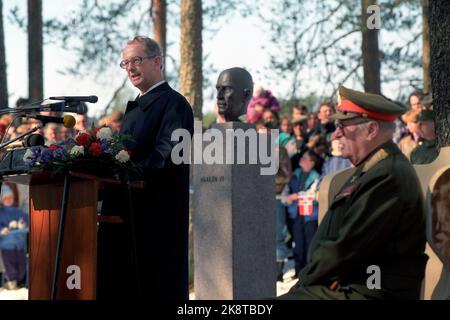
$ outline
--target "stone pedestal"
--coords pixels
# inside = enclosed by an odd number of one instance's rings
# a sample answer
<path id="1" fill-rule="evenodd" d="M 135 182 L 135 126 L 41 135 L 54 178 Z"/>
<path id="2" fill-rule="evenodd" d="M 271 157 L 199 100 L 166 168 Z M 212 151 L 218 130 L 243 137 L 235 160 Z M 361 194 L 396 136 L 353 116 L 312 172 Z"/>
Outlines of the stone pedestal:
<path id="1" fill-rule="evenodd" d="M 194 278 L 195 298 L 199 300 L 234 299 L 258 299 L 276 296 L 276 254 L 275 185 L 275 175 L 261 175 L 262 164 L 249 164 L 249 148 L 255 148 L 254 142 L 245 141 L 244 150 L 235 144 L 233 156 L 225 150 L 225 145 L 231 142 L 228 133 L 238 130 L 255 130 L 255 125 L 232 122 L 213 126 L 216 134 L 220 132 L 223 138 L 223 159 L 234 159 L 234 164 L 194 164 L 194 194 L 193 198 L 194 214 L 193 218 L 194 238 L 194 257 L 195 273 Z M 242 155 L 243 151 L 246 155 L 246 164 L 236 164 L 238 155 Z M 208 147 L 209 143 L 203 143 L 203 150 Z M 258 146 L 262 136 L 257 136 Z"/>

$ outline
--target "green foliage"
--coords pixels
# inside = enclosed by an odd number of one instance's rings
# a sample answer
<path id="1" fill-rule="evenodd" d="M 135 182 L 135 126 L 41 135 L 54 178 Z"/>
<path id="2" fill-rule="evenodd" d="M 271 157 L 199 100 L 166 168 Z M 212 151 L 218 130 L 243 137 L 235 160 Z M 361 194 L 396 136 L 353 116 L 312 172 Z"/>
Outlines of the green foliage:
<path id="1" fill-rule="evenodd" d="M 315 112 L 317 108 L 319 103 L 321 102 L 320 98 L 313 93 L 312 93 L 307 96 L 303 97 L 293 97 L 286 99 L 280 99 L 280 104 L 281 108 L 280 115 L 283 116 L 287 115 L 291 115 L 293 107 L 297 105 L 304 105 L 308 108 L 308 112 Z"/>
<path id="2" fill-rule="evenodd" d="M 272 38 L 273 46 L 269 50 L 271 54 L 271 69 L 275 70 L 275 77 L 291 77 L 291 96 L 296 97 L 298 91 L 305 92 L 305 85 L 312 80 L 319 82 L 323 93 L 318 94 L 327 97 L 331 97 L 339 84 L 348 81 L 363 83 L 361 41 L 361 10 L 360 1 L 349 0 L 303 1 L 278 0 L 272 1 L 268 7 L 259 7 L 259 14 Z M 381 30 L 379 34 L 382 84 L 391 82 L 399 88 L 398 95 L 402 96 L 402 89 L 410 84 L 410 80 L 421 74 L 420 65 L 421 8 L 419 0 L 380 0 Z"/>
<path id="3" fill-rule="evenodd" d="M 80 76 L 93 73 L 102 74 L 107 68 L 118 63 L 121 51 L 125 42 L 143 30 L 143 23 L 149 24 L 148 4 L 138 0 L 81 0 L 77 10 L 63 17 L 44 19 L 43 28 L 45 43 L 52 43 L 62 47 L 76 54 L 76 60 L 74 64 L 61 72 Z M 26 19 L 16 6 L 10 13 L 10 20 L 26 31 Z"/>

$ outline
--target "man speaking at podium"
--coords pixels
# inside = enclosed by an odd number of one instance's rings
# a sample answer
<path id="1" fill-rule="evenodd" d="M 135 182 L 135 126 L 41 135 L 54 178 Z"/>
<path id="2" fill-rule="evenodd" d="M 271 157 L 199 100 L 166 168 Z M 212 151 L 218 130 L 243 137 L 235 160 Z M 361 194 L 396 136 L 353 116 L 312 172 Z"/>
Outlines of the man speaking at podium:
<path id="1" fill-rule="evenodd" d="M 98 299 L 143 299 L 188 300 L 188 254 L 189 164 L 175 165 L 171 159 L 171 151 L 177 142 L 171 141 L 172 131 L 183 128 L 193 134 L 193 115 L 191 107 L 184 97 L 172 89 L 164 79 L 162 74 L 163 58 L 160 46 L 152 39 L 136 35 L 123 49 L 120 67 L 126 70 L 130 81 L 140 92 L 136 100 L 128 103 L 120 132 L 122 134 L 130 134 L 134 141 L 125 144 L 131 152 L 131 158 L 139 167 L 129 174 L 131 179 L 145 181 L 144 189 L 132 188 L 132 202 L 137 248 L 138 278 L 133 263 L 134 259 L 129 228 L 129 206 L 126 189 L 122 187 L 109 188 L 105 190 L 101 215 L 122 217 L 123 222 L 112 219 L 99 224 L 97 287 Z"/>

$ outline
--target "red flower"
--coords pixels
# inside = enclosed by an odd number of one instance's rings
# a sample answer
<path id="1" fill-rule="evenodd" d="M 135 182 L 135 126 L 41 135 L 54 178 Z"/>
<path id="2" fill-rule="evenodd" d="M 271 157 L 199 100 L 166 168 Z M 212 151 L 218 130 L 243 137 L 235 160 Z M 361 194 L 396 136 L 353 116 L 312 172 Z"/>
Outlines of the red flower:
<path id="1" fill-rule="evenodd" d="M 86 133 L 81 133 L 83 134 L 78 135 L 78 137 L 76 137 L 76 141 L 78 145 L 84 146 L 88 146 L 89 145 L 91 136 L 90 135 Z"/>
<path id="2" fill-rule="evenodd" d="M 52 152 L 56 150 L 61 148 L 62 147 L 54 144 L 53 144 L 48 147 L 51 152 L 52 150 Z"/>
<path id="3" fill-rule="evenodd" d="M 97 142 L 93 142 L 89 148 L 89 152 L 94 156 L 100 156 L 102 153 L 102 149 L 101 144 Z"/>

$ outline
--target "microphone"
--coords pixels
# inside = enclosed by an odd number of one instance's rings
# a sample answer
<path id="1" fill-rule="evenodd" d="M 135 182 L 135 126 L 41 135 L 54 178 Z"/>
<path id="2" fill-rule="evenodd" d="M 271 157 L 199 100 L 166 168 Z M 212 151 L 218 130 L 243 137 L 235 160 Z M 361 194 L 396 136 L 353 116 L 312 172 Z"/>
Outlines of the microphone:
<path id="1" fill-rule="evenodd" d="M 71 115 L 66 115 L 63 117 L 46 116 L 42 115 L 28 115 L 27 117 L 36 119 L 41 121 L 45 124 L 49 122 L 63 124 L 64 127 L 69 128 L 69 129 L 74 127 L 76 123 L 76 119 Z"/>
<path id="2" fill-rule="evenodd" d="M 12 143 L 7 146 L 8 149 L 20 147 L 19 148 L 25 147 L 42 146 L 45 144 L 45 140 L 43 136 L 39 134 L 32 134 L 27 137 L 23 140 Z"/>
<path id="3" fill-rule="evenodd" d="M 18 112 L 37 111 L 39 112 L 44 111 L 63 112 L 76 113 L 82 115 L 86 114 L 88 112 L 88 108 L 86 104 L 82 103 L 72 102 L 66 107 L 66 102 L 59 102 L 57 103 L 48 103 L 40 105 L 35 106 L 31 106 L 14 109 L 14 112 Z"/>
<path id="4" fill-rule="evenodd" d="M 84 103 L 77 103 L 72 102 L 66 107 L 61 108 L 58 110 L 52 110 L 55 111 L 59 111 L 63 112 L 76 113 L 82 115 L 86 114 L 88 112 L 88 108 L 86 104 Z"/>
<path id="5" fill-rule="evenodd" d="M 54 97 L 50 97 L 49 100 L 63 100 L 67 102 L 84 102 L 95 103 L 98 101 L 98 97 L 93 95 L 91 96 L 64 96 Z"/>

